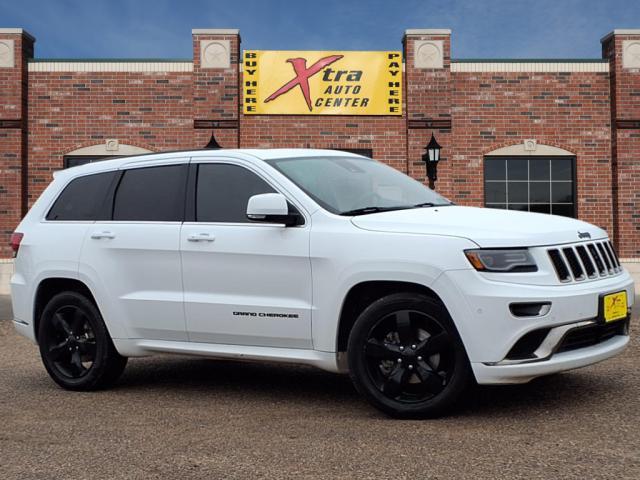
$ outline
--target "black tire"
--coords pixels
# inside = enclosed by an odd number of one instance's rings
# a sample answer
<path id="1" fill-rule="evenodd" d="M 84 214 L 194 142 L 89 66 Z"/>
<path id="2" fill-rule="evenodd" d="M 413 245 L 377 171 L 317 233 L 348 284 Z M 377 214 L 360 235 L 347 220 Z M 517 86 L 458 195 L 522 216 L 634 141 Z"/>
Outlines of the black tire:
<path id="1" fill-rule="evenodd" d="M 394 417 L 405 418 L 421 418 L 441 416 L 451 410 L 462 397 L 465 391 L 472 383 L 473 376 L 465 349 L 451 318 L 446 309 L 441 303 L 427 296 L 413 293 L 400 293 L 387 296 L 372 303 L 358 317 L 350 334 L 348 345 L 348 359 L 350 375 L 357 390 L 375 407 Z"/>
<path id="2" fill-rule="evenodd" d="M 59 385 L 67 390 L 90 391 L 107 387 L 114 383 L 122 373 L 127 363 L 127 358 L 118 354 L 108 333 L 99 311 L 94 303 L 81 294 L 70 291 L 57 294 L 48 302 L 41 315 L 38 333 L 38 340 L 41 357 L 44 365 L 51 378 Z"/>

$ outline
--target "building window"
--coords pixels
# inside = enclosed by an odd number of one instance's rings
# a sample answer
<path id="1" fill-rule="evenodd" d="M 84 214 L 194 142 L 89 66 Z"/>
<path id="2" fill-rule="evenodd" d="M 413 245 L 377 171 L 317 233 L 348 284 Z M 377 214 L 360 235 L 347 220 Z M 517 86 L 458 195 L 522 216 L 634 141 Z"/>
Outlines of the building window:
<path id="1" fill-rule="evenodd" d="M 360 155 L 371 158 L 373 158 L 373 150 L 369 148 L 342 148 L 338 149 L 333 150 L 337 150 L 355 154 Z"/>
<path id="2" fill-rule="evenodd" d="M 65 155 L 63 158 L 63 168 L 68 168 L 95 162 L 108 159 L 115 157 L 112 155 L 103 155 L 105 156 L 97 155 Z"/>
<path id="3" fill-rule="evenodd" d="M 484 170 L 485 207 L 544 213 L 572 217 L 576 217 L 575 198 L 575 157 L 485 157 Z"/>

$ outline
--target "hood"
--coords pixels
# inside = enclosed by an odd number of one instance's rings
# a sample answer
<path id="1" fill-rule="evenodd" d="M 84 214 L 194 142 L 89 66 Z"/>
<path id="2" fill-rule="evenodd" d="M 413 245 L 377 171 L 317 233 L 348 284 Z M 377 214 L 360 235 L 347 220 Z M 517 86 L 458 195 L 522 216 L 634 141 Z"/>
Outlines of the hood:
<path id="1" fill-rule="evenodd" d="M 351 222 L 359 228 L 372 231 L 450 236 L 466 238 L 485 248 L 553 245 L 607 237 L 607 233 L 598 227 L 585 222 L 566 217 L 506 210 L 457 206 L 446 206 L 442 207 L 420 208 L 384 212 L 353 217 Z"/>

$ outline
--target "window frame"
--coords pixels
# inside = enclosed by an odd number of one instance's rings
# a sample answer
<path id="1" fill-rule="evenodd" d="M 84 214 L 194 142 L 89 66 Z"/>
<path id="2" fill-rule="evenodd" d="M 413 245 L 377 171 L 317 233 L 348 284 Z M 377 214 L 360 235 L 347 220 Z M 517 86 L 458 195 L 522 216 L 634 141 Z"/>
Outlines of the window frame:
<path id="1" fill-rule="evenodd" d="M 219 158 L 213 159 L 193 158 L 190 164 L 186 192 L 185 210 L 184 223 L 196 225 L 211 225 L 232 226 L 255 227 L 271 227 L 281 224 L 255 221 L 239 222 L 212 222 L 196 221 L 196 214 L 198 169 L 202 165 L 209 165 L 213 164 L 230 165 L 245 169 L 257 176 L 277 192 L 285 197 L 289 205 L 295 209 L 302 219 L 302 223 L 287 228 L 300 228 L 309 225 L 309 220 L 306 211 L 299 202 L 294 199 L 281 186 L 251 164 L 236 161 L 230 158 Z"/>
<path id="2" fill-rule="evenodd" d="M 96 175 L 113 173 L 113 177 L 110 184 L 107 189 L 102 204 L 99 208 L 100 212 L 104 213 L 106 217 L 112 218 L 113 207 L 109 206 L 109 202 L 112 197 L 114 189 L 120 179 L 121 173 L 116 169 L 92 172 L 72 177 L 60 188 L 52 198 L 45 209 L 40 220 L 41 222 L 58 224 L 67 223 L 76 223 L 85 224 L 108 221 L 110 220 L 61 220 L 49 219 L 48 216 L 56 203 L 66 189 L 76 180 L 87 177 Z"/>
<path id="3" fill-rule="evenodd" d="M 572 173 L 570 181 L 572 186 L 573 210 L 573 215 L 567 218 L 579 219 L 578 191 L 577 172 L 577 157 L 574 155 L 484 155 L 482 167 L 483 173 L 483 208 L 496 208 L 487 206 L 487 182 L 498 182 L 502 180 L 487 180 L 487 174 L 486 161 L 493 159 L 518 160 L 536 161 L 539 160 L 570 160 L 572 167 Z M 529 194 L 529 186 L 531 182 L 530 178 L 530 169 L 528 169 L 527 181 L 518 181 L 527 184 Z M 529 208 L 528 212 L 535 213 L 530 211 L 531 203 L 528 199 L 526 203 Z M 505 202 L 505 210 L 509 210 L 508 206 L 510 202 Z M 552 184 L 553 180 L 550 178 L 547 183 Z M 490 205 L 502 202 L 489 202 Z M 505 178 L 505 182 L 510 181 Z M 551 206 L 553 202 L 548 203 Z M 511 202 L 514 203 L 522 203 L 520 202 Z M 520 211 L 518 210 L 510 210 L 513 211 Z"/>
<path id="4" fill-rule="evenodd" d="M 189 168 L 189 159 L 180 159 L 180 161 L 169 163 L 159 163 L 155 162 L 148 164 L 136 165 L 138 164 L 132 164 L 124 166 L 119 169 L 119 175 L 116 176 L 116 181 L 107 195 L 107 199 L 110 203 L 110 220 L 98 221 L 102 223 L 105 222 L 121 224 L 182 224 L 185 220 L 185 211 L 187 187 L 187 183 Z M 172 166 L 182 166 L 182 188 L 181 196 L 183 204 L 181 219 L 177 220 L 118 220 L 114 219 L 115 203 L 117 192 L 120 186 L 126 172 L 130 170 L 138 170 L 150 168 L 155 168 L 170 167 Z"/>

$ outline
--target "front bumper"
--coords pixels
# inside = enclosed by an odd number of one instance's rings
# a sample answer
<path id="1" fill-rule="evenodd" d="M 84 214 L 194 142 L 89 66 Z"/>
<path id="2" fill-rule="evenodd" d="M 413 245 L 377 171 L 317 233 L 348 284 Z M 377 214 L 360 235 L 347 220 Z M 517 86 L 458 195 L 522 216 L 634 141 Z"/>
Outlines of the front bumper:
<path id="1" fill-rule="evenodd" d="M 486 278 L 474 270 L 457 270 L 443 273 L 434 284 L 434 290 L 440 294 L 457 327 L 465 347 L 478 383 L 523 383 L 539 376 L 589 365 L 611 357 L 622 351 L 628 342 L 628 335 L 618 335 L 595 345 L 561 353 L 553 353 L 543 360 L 529 363 L 510 364 L 504 361 L 512 347 L 526 334 L 535 330 L 579 323 L 598 318 L 601 295 L 626 290 L 629 310 L 634 303 L 634 287 L 632 278 L 626 271 L 613 277 L 591 282 L 549 286 L 532 285 L 497 282 Z M 551 302 L 551 307 L 547 314 L 536 317 L 515 317 L 510 310 L 508 305 L 521 302 Z"/>
<path id="2" fill-rule="evenodd" d="M 537 377 L 587 366 L 615 356 L 622 352 L 629 342 L 629 336 L 617 336 L 593 346 L 552 355 L 549 359 L 537 362 L 507 365 L 487 365 L 483 363 L 472 362 L 472 368 L 478 384 L 502 384 L 525 383 Z"/>

